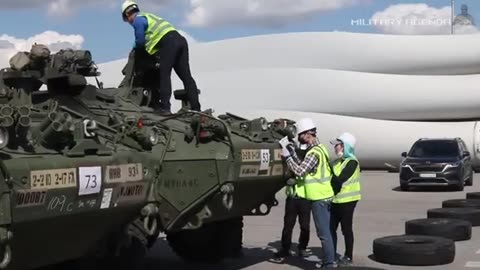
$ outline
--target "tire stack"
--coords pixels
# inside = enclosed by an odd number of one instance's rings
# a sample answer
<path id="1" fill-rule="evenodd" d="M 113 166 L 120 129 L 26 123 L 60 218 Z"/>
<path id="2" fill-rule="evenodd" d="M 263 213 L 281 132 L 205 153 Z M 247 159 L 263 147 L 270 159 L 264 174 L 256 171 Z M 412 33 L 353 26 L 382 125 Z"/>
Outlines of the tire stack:
<path id="1" fill-rule="evenodd" d="M 465 199 L 446 200 L 442 202 L 442 208 L 429 209 L 427 212 L 427 218 L 410 220 L 405 222 L 405 234 L 378 238 L 373 241 L 373 253 L 377 262 L 394 265 L 417 266 L 428 266 L 448 264 L 453 262 L 455 257 L 455 241 L 463 241 L 471 239 L 472 230 L 472 226 L 480 226 L 480 192 L 468 193 Z"/>

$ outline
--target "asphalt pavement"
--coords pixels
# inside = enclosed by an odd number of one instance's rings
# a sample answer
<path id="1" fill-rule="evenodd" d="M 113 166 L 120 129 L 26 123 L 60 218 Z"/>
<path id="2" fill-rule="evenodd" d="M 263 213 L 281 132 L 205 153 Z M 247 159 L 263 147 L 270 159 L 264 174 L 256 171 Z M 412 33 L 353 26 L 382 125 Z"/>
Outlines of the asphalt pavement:
<path id="1" fill-rule="evenodd" d="M 438 266 L 401 266 L 378 263 L 374 260 L 372 248 L 374 238 L 405 234 L 405 221 L 414 219 L 427 218 L 427 210 L 433 208 L 441 208 L 443 200 L 456 199 L 464 199 L 467 192 L 473 192 L 480 191 L 480 174 L 475 174 L 473 187 L 466 187 L 463 192 L 438 189 L 422 189 L 406 192 L 400 191 L 397 173 L 375 172 L 362 172 L 362 189 L 363 198 L 358 204 L 355 212 L 354 221 L 355 246 L 354 251 L 354 265 L 376 267 L 384 269 L 433 269 L 437 270 L 448 269 L 480 269 L 480 227 L 472 227 L 472 238 L 468 240 L 455 242 L 455 260 L 450 264 Z M 283 222 L 283 217 L 285 197 L 283 190 L 276 195 L 280 205 L 273 208 L 271 213 L 267 216 L 261 217 L 244 217 L 244 257 L 239 259 L 230 259 L 216 265 L 189 264 L 183 261 L 173 253 L 162 235 L 157 243 L 150 251 L 147 258 L 147 269 L 172 269 L 177 270 L 206 269 L 210 270 L 223 269 L 235 270 L 246 269 L 266 270 L 271 269 L 312 269 L 318 260 L 317 255 L 321 254 L 321 243 L 315 233 L 315 229 L 312 218 L 311 228 L 310 247 L 313 253 L 311 257 L 303 258 L 295 256 L 289 257 L 280 264 L 270 261 L 274 253 L 280 246 L 280 239 Z M 338 252 L 343 253 L 344 248 L 342 235 L 339 227 Z M 299 231 L 298 223 L 295 228 L 292 241 L 297 243 Z"/>

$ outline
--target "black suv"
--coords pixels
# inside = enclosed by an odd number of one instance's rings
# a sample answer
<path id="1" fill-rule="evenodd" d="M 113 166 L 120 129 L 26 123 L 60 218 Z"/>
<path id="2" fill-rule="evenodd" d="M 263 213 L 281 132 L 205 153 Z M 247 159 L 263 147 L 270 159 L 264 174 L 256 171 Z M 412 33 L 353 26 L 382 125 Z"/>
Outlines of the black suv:
<path id="1" fill-rule="evenodd" d="M 400 177 L 400 184 L 401 190 L 406 191 L 412 186 L 454 186 L 456 190 L 462 191 L 465 186 L 471 186 L 473 183 L 473 174 L 471 158 L 464 142 L 461 138 L 441 139 L 428 138 L 417 140 L 410 149 L 409 153 L 403 152 L 402 156 L 406 158 L 401 162 Z"/>

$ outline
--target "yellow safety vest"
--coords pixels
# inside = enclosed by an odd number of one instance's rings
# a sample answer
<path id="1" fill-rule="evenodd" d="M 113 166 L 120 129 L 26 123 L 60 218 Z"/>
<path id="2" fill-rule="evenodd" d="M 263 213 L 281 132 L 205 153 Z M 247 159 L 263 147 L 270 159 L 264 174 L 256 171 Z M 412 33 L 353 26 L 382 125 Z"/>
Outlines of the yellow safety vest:
<path id="1" fill-rule="evenodd" d="M 360 167 L 358 163 L 356 168 L 352 176 L 346 181 L 342 185 L 340 192 L 336 194 L 334 198 L 333 203 L 344 203 L 361 200 L 361 195 L 360 172 Z M 344 168 L 350 160 L 357 160 L 353 158 L 346 158 L 343 162 L 337 161 L 333 167 L 335 175 L 339 175 Z"/>
<path id="2" fill-rule="evenodd" d="M 332 173 L 329 166 L 328 161 L 328 152 L 324 145 L 320 144 L 309 149 L 306 155 L 313 154 L 317 156 L 319 162 L 317 167 L 315 171 L 307 173 L 303 178 L 305 189 L 305 198 L 308 200 L 321 200 L 331 198 L 335 195 L 331 185 Z"/>
<path id="3" fill-rule="evenodd" d="M 155 54 L 158 50 L 158 48 L 154 48 L 157 44 L 168 32 L 176 30 L 170 23 L 163 19 L 153 14 L 141 12 L 136 16 L 144 16 L 147 20 L 148 26 L 145 32 L 145 37 L 146 41 L 145 48 L 147 52 L 151 55 Z"/>
<path id="4" fill-rule="evenodd" d="M 296 184 L 292 186 L 286 186 L 286 195 L 289 197 L 296 197 L 305 198 L 305 186 L 303 180 L 297 177 L 296 182 Z"/>

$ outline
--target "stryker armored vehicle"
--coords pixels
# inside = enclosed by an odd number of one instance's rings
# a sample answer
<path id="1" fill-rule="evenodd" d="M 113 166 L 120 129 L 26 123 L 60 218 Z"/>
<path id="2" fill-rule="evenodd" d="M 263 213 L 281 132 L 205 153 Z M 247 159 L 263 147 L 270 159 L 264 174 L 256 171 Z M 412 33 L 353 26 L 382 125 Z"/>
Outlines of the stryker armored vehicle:
<path id="1" fill-rule="evenodd" d="M 249 120 L 228 113 L 215 118 L 211 111 L 191 112 L 183 90 L 175 90 L 175 96 L 184 105 L 180 111 L 170 116 L 159 116 L 141 103 L 151 90 L 132 85 L 108 89 L 87 83 L 86 77 L 100 75 L 88 50 L 62 50 L 54 54 L 41 45 L 33 45 L 31 53 L 21 52 L 12 58 L 11 67 L 0 70 L 0 178 L 0 251 L 0 269 L 29 269 L 84 258 L 95 258 L 115 269 L 128 268 L 152 246 L 160 233 L 165 233 L 172 248 L 180 256 L 188 260 L 213 261 L 239 254 L 242 242 L 242 217 L 248 215 L 267 215 L 271 207 L 277 205 L 275 195 L 285 184 L 288 176 L 281 158 L 278 140 L 285 136 L 295 136 L 294 122 L 282 118 L 271 122 L 261 117 Z"/>

